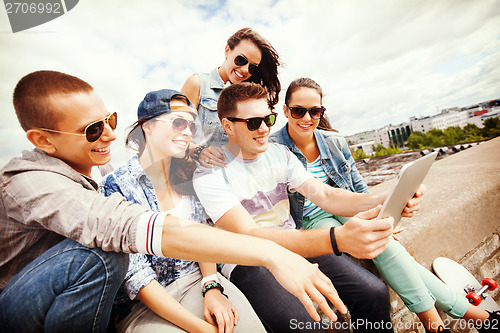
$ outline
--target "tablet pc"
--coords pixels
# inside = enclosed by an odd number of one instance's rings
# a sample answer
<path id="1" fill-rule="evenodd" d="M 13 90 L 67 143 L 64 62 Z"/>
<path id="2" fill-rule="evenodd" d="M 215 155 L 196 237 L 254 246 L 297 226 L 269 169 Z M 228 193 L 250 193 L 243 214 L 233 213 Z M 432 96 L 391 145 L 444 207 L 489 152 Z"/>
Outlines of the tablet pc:
<path id="1" fill-rule="evenodd" d="M 377 218 L 382 218 L 390 216 L 394 217 L 394 225 L 398 224 L 401 219 L 401 214 L 404 208 L 422 183 L 431 166 L 437 155 L 437 151 L 406 164 L 402 167 L 396 179 L 396 181 L 384 203 L 380 212 Z"/>

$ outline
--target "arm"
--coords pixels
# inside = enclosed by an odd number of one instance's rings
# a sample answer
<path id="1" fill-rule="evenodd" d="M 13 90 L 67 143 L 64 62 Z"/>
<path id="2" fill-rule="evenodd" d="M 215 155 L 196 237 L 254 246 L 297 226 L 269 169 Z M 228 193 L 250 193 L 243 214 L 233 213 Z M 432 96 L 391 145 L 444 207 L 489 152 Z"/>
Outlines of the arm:
<path id="1" fill-rule="evenodd" d="M 367 193 L 369 192 L 368 187 L 364 181 L 356 166 L 356 163 L 347 144 L 347 143 L 344 138 L 345 145 L 343 145 L 342 150 L 344 157 L 348 162 L 350 166 L 350 174 L 353 185 L 355 192 L 362 193 Z"/>
<path id="2" fill-rule="evenodd" d="M 234 326 L 236 326 L 239 318 L 238 311 L 234 305 L 221 293 L 219 289 L 215 288 L 206 292 L 204 299 L 203 313 L 206 320 L 210 324 L 218 326 L 220 332 L 232 332 Z M 216 264 L 204 262 L 199 262 L 199 266 L 202 273 L 203 277 L 211 276 L 217 273 Z M 204 286 L 215 280 L 204 282 Z M 200 287 L 200 293 L 201 291 L 201 285 Z"/>
<path id="3" fill-rule="evenodd" d="M 150 309 L 161 317 L 189 332 L 209 332 L 213 333 L 217 332 L 216 327 L 209 324 L 196 316 L 183 306 L 168 293 L 166 289 L 155 280 L 153 280 L 139 291 L 136 298 L 139 300 Z"/>
<path id="4" fill-rule="evenodd" d="M 220 228 L 235 233 L 248 235 L 270 240 L 304 257 L 314 257 L 332 253 L 332 248 L 329 236 L 329 229 L 317 229 L 297 232 L 294 230 L 289 230 L 266 228 L 262 228 L 256 224 L 251 216 L 244 207 L 238 204 L 223 215 L 215 224 Z"/>
<path id="5" fill-rule="evenodd" d="M 185 82 L 180 91 L 183 94 L 187 97 L 192 104 L 194 109 L 198 108 L 199 97 L 200 93 L 200 87 L 201 85 L 199 76 L 196 74 L 194 74 L 188 78 Z"/>
<path id="6" fill-rule="evenodd" d="M 215 166 L 225 167 L 224 155 L 221 147 L 211 146 L 202 150 L 199 156 L 199 163 L 204 166 L 211 168 Z M 181 89 L 181 93 L 183 93 L 190 101 L 195 109 L 198 109 L 199 100 L 200 96 L 200 90 L 201 84 L 199 76 L 196 73 L 188 78 Z M 191 142 L 189 149 L 190 156 L 193 156 L 195 148 L 198 146 Z M 205 162 L 208 158 L 209 162 Z"/>
<path id="7" fill-rule="evenodd" d="M 321 182 L 313 177 L 310 177 L 303 183 L 296 190 L 325 211 L 332 214 L 343 216 L 353 216 L 358 213 L 375 207 L 379 204 L 383 203 L 388 193 L 376 194 L 356 193 L 346 190 L 332 187 L 326 184 Z"/>
<path id="8" fill-rule="evenodd" d="M 162 252 L 171 257 L 180 257 L 190 260 L 214 261 L 253 266 L 263 266 L 269 269 L 280 284 L 301 301 L 312 318 L 319 322 L 320 318 L 311 300 L 315 301 L 326 315 L 332 320 L 336 320 L 336 316 L 331 309 L 324 296 L 326 296 L 341 313 L 346 313 L 347 310 L 340 299 L 330 280 L 319 270 L 317 265 L 312 264 L 300 256 L 289 251 L 271 241 L 228 232 L 197 224 L 181 227 L 179 219 L 168 215 L 163 226 L 162 247 Z"/>

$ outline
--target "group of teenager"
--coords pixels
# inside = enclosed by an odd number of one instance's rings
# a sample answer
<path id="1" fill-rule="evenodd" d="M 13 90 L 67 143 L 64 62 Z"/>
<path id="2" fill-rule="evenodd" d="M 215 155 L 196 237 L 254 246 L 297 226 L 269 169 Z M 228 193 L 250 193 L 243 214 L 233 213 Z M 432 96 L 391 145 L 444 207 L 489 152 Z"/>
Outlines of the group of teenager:
<path id="1" fill-rule="evenodd" d="M 344 252 L 358 258 L 372 259 L 386 283 L 400 296 L 409 310 L 415 312 L 428 332 L 448 331 L 436 309 L 473 322 L 481 333 L 489 331 L 500 316 L 473 306 L 417 262 L 393 236 L 393 217 L 375 219 L 387 194 L 371 194 L 358 171 L 345 139 L 332 129 L 325 113 L 322 88 L 313 79 L 303 77 L 289 83 L 282 111 L 288 121 L 284 127 L 270 134 L 279 112 L 275 110 L 281 88 L 278 76 L 279 56 L 271 44 L 251 28 L 243 28 L 229 38 L 224 51 L 224 62 L 209 73 L 190 76 L 180 90 L 165 89 L 149 92 L 139 104 L 136 122 L 129 127 L 126 144 L 137 152 L 126 164 L 107 174 L 99 185 L 92 177 L 92 167 L 107 165 L 111 158 L 109 145 L 116 139 L 117 113 L 110 114 L 99 95 L 89 84 L 74 76 L 53 71 L 38 71 L 24 76 L 15 87 L 13 101 L 18 119 L 34 149 L 12 159 L 0 172 L 1 199 L 0 225 L 0 331 L 135 332 L 327 332 L 330 326 L 320 317 L 313 301 L 331 321 L 337 320 L 331 305 L 344 315 L 349 309 L 354 331 L 393 331 L 387 286 L 380 279 L 351 260 Z M 411 218 L 419 208 L 426 187 L 421 187 L 401 214 Z"/>

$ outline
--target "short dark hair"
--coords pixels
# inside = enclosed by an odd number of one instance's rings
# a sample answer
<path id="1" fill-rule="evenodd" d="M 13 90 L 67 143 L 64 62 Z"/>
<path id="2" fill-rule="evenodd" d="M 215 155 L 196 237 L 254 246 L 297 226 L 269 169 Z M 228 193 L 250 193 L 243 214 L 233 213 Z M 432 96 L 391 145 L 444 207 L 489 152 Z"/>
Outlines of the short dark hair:
<path id="1" fill-rule="evenodd" d="M 243 82 L 241 83 L 233 84 L 222 90 L 217 103 L 218 115 L 221 122 L 223 118 L 230 117 L 236 115 L 237 104 L 241 102 L 253 99 L 265 99 L 269 102 L 269 94 L 267 89 L 259 84 L 248 82 Z"/>
<path id="2" fill-rule="evenodd" d="M 74 76 L 55 71 L 42 70 L 31 73 L 23 77 L 18 83 L 15 88 L 13 96 L 13 102 L 19 122 L 25 131 L 35 128 L 53 128 L 59 115 L 54 111 L 51 99 L 53 96 L 70 94 L 93 91 L 93 87 L 86 82 Z"/>

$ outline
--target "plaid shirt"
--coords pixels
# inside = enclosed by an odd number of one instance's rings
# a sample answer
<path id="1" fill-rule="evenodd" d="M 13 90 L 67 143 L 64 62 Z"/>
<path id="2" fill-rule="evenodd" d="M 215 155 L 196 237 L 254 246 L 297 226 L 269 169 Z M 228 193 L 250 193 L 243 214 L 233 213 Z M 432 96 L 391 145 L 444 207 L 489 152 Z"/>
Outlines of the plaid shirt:
<path id="1" fill-rule="evenodd" d="M 144 244 L 153 244 L 152 233 L 144 230 L 147 223 L 157 219 L 158 213 L 152 213 L 142 206 L 128 202 L 118 194 L 107 197 L 97 191 L 98 186 L 95 181 L 77 172 L 61 160 L 50 156 L 38 149 L 24 151 L 22 157 L 12 159 L 0 172 L 0 193 L 1 197 L 0 218 L 0 291 L 4 289 L 11 279 L 28 264 L 49 248 L 66 238 L 70 238 L 88 247 L 100 247 L 104 250 L 131 253 L 148 253 L 144 249 Z"/>

